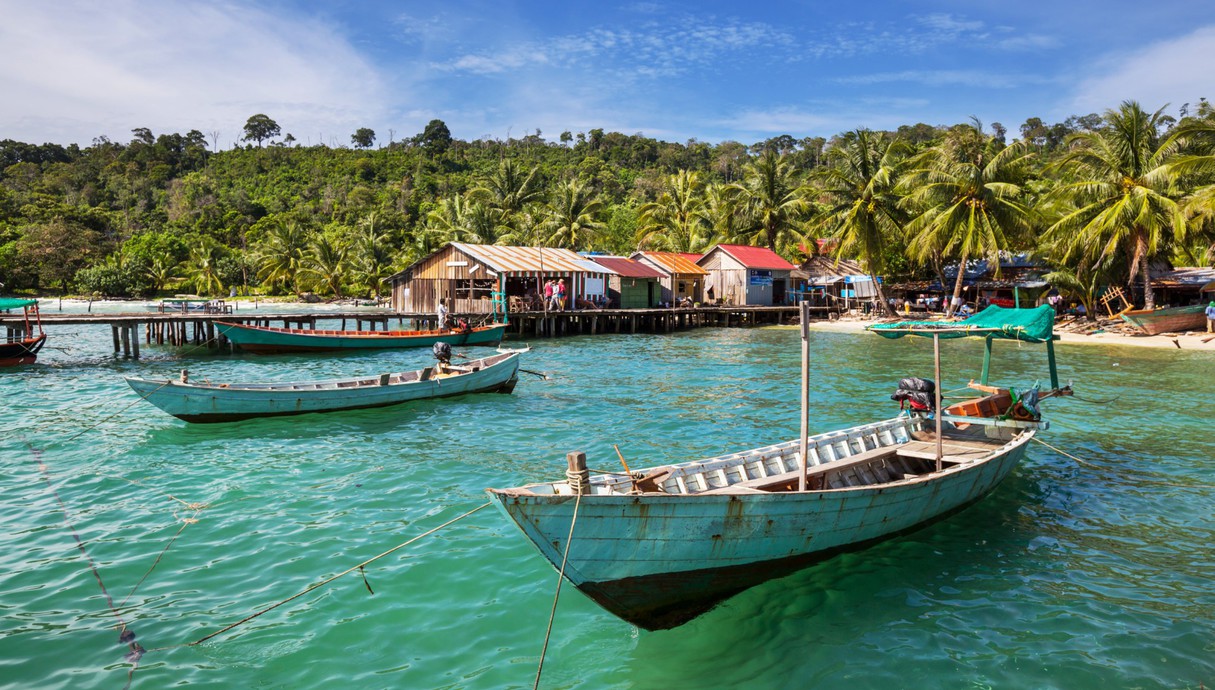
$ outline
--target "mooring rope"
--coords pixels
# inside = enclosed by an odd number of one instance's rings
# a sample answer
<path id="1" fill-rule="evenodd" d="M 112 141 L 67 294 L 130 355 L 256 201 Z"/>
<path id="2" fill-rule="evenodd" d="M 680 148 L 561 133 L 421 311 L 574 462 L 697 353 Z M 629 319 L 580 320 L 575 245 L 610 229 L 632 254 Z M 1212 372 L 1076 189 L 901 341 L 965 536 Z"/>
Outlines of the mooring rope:
<path id="1" fill-rule="evenodd" d="M 1182 484 L 1171 482 L 1166 482 L 1150 480 L 1139 480 L 1137 484 L 1144 485 L 1163 486 L 1188 489 L 1215 489 L 1215 485 L 1205 484 Z M 1058 453 L 1084 466 L 1099 470 L 1106 469 L 1099 466 L 1081 459 L 1035 437 L 1031 439 Z"/>
<path id="2" fill-rule="evenodd" d="M 549 618 L 534 685 L 532 690 L 538 690 L 545 658 L 550 639 L 557 606 L 561 590 L 570 547 L 579 510 L 582 493 L 581 489 L 582 485 L 581 475 L 567 471 L 567 477 L 570 487 L 577 492 L 574 510 L 559 572 L 556 589 Z"/>
<path id="3" fill-rule="evenodd" d="M 156 648 L 148 651 L 160 651 L 189 646 L 196 646 L 233 629 L 283 605 L 330 583 L 339 578 L 356 570 L 361 570 L 367 565 L 393 553 L 411 544 L 475 513 L 491 505 L 487 502 L 465 513 L 406 541 L 386 551 L 322 581 L 312 585 L 298 593 L 260 610 L 232 624 L 192 642 Z M 366 579 L 364 574 L 364 583 Z"/>
<path id="4" fill-rule="evenodd" d="M 155 393 L 165 386 L 170 385 L 171 380 L 167 380 L 154 389 L 145 394 L 139 394 L 135 401 L 123 407 L 112 414 L 96 422 L 81 429 L 78 433 L 65 439 L 62 443 L 66 443 L 76 439 L 129 409 L 131 407 Z"/>

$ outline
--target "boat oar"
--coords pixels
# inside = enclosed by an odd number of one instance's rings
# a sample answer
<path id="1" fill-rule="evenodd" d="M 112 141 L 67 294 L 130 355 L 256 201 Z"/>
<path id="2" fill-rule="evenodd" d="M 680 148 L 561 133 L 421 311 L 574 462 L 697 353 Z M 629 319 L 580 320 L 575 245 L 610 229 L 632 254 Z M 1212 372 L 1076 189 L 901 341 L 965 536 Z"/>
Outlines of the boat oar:
<path id="1" fill-rule="evenodd" d="M 523 368 L 519 368 L 519 371 L 537 376 L 543 380 L 549 380 L 550 378 L 547 374 Z M 453 356 L 468 360 L 471 360 L 472 358 L 459 353 L 453 353 Z"/>
<path id="2" fill-rule="evenodd" d="M 631 482 L 631 491 L 637 491 L 637 480 L 632 473 L 617 445 L 613 443 L 613 447 L 617 454 L 624 468 L 626 473 L 629 477 Z"/>

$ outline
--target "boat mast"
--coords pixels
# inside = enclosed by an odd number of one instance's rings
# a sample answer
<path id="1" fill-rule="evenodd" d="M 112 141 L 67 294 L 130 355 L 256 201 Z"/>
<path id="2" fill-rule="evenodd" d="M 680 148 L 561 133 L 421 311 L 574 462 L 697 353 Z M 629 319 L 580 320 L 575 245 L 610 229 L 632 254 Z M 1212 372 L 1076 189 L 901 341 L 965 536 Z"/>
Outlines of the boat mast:
<path id="1" fill-rule="evenodd" d="M 800 440 L 800 462 L 799 491 L 804 492 L 806 489 L 808 466 L 807 456 L 808 452 L 809 384 L 808 370 L 809 360 L 809 325 L 809 304 L 803 299 L 800 305 L 801 341 L 801 380 L 800 391 L 801 413 Z"/>
<path id="2" fill-rule="evenodd" d="M 937 473 L 942 470 L 943 445 L 942 436 L 942 389 L 939 333 L 933 332 L 934 355 L 935 401 L 935 427 L 936 445 L 935 456 Z"/>

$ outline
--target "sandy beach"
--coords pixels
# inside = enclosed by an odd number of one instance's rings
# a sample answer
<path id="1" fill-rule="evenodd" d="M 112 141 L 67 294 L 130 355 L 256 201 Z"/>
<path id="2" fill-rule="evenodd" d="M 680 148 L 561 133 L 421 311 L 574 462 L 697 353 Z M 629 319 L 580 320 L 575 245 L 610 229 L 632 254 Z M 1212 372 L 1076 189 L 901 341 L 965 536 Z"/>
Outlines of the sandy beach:
<path id="1" fill-rule="evenodd" d="M 1176 335 L 1138 335 L 1108 332 L 1089 335 L 1056 329 L 1056 333 L 1060 338 L 1060 342 L 1072 344 L 1145 347 L 1191 350 L 1215 351 L 1215 337 L 1204 343 L 1204 339 L 1210 338 L 1212 334 L 1197 331 Z M 842 319 L 831 321 L 816 321 L 811 324 L 811 329 L 845 332 L 862 332 L 867 326 L 882 322 L 877 320 Z"/>

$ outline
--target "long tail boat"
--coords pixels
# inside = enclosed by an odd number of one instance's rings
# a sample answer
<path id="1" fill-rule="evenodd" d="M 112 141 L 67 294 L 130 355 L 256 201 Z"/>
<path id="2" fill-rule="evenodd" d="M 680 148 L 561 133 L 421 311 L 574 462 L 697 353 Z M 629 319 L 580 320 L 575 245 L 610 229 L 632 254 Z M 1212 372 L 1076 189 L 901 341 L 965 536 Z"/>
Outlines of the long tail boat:
<path id="1" fill-rule="evenodd" d="M 1038 414 L 1037 399 L 1071 393 L 1058 385 L 1052 340 L 1053 311 L 1049 306 L 1027 311 L 992 307 L 964 322 L 946 325 L 934 322 L 907 322 L 871 327 L 884 337 L 933 336 L 937 382 L 940 378 L 939 339 L 971 335 L 987 338 L 981 389 L 988 394 L 941 410 L 940 389 L 934 385 L 935 404 L 897 417 L 814 435 L 808 434 L 808 332 L 803 326 L 802 431 L 801 438 L 745 451 L 618 474 L 589 474 L 584 453 L 570 453 L 566 479 L 486 492 L 553 566 L 572 584 L 612 614 L 644 629 L 665 629 L 682 624 L 741 591 L 849 550 L 856 550 L 939 521 L 985 497 L 1013 470 L 1038 430 L 1049 426 Z M 987 385 L 991 344 L 996 338 L 1047 344 L 1052 390 L 1040 393 L 1036 387 L 1020 395 Z"/>
<path id="2" fill-rule="evenodd" d="M 1151 310 L 1146 309 L 1138 310 L 1124 311 L 1120 315 L 1123 320 L 1137 327 L 1148 335 L 1155 335 L 1163 333 L 1177 333 L 1192 330 L 1205 330 L 1206 319 L 1205 312 L 1206 304 L 1179 307 L 1163 308 Z"/>
<path id="3" fill-rule="evenodd" d="M 516 385 L 519 368 L 519 352 L 508 352 L 487 358 L 467 361 L 459 365 L 428 367 L 414 371 L 351 379 L 279 383 L 231 383 L 191 382 L 185 374 L 181 380 L 125 378 L 127 382 L 140 397 L 164 411 L 187 422 L 223 422 L 254 418 L 390 406 L 418 400 L 487 392 L 511 393 Z"/>
<path id="4" fill-rule="evenodd" d="M 0 298 L 0 311 L 22 308 L 24 315 L 24 323 L 22 327 L 7 326 L 4 340 L 0 342 L 0 366 L 12 366 L 36 362 L 37 354 L 45 343 L 46 335 L 43 330 L 36 300 L 19 298 Z"/>
<path id="5" fill-rule="evenodd" d="M 361 331 L 262 327 L 222 321 L 215 321 L 220 334 L 242 349 L 254 353 L 264 354 L 361 349 L 375 349 L 429 347 L 441 341 L 454 346 L 468 346 L 477 345 L 498 346 L 504 335 L 507 325 L 501 323 L 460 329 Z"/>

